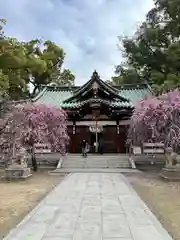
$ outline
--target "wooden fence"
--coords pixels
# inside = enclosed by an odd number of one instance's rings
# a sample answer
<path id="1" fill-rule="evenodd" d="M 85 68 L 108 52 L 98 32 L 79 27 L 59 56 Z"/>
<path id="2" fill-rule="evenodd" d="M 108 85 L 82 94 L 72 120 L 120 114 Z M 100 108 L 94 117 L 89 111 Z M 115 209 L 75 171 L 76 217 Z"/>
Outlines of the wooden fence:
<path id="1" fill-rule="evenodd" d="M 40 165 L 43 166 L 47 166 L 56 165 L 58 161 L 54 156 L 52 152 L 51 153 L 51 148 L 49 144 L 41 143 L 36 143 L 38 144 L 34 144 L 34 153 L 36 161 L 39 167 Z"/>
<path id="2" fill-rule="evenodd" d="M 163 143 L 143 143 L 142 146 L 132 146 L 131 151 L 132 154 L 135 155 L 140 155 L 144 154 L 145 155 L 149 155 L 153 156 L 154 155 L 165 154 L 165 147 Z"/>

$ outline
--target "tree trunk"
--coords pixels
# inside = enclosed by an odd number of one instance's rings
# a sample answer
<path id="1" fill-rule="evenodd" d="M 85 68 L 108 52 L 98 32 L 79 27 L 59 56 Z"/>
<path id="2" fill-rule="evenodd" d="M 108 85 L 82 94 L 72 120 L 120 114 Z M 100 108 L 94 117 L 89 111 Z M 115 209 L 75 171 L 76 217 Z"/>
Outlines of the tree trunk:
<path id="1" fill-rule="evenodd" d="M 34 88 L 32 93 L 32 97 L 34 97 L 37 89 L 38 89 L 38 88 L 37 84 Z"/>
<path id="2" fill-rule="evenodd" d="M 34 146 L 32 148 L 32 153 L 31 157 L 33 170 L 35 173 L 37 170 L 37 162 L 35 157 Z"/>

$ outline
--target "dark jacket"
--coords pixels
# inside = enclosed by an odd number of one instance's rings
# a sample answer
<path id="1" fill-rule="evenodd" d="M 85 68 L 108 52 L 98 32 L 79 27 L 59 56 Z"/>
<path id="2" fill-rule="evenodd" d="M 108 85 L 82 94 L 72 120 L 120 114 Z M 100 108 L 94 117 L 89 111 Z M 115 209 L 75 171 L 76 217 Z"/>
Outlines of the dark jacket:
<path id="1" fill-rule="evenodd" d="M 81 145 L 84 149 L 86 146 L 86 142 L 87 144 L 86 140 L 82 140 L 81 143 Z"/>

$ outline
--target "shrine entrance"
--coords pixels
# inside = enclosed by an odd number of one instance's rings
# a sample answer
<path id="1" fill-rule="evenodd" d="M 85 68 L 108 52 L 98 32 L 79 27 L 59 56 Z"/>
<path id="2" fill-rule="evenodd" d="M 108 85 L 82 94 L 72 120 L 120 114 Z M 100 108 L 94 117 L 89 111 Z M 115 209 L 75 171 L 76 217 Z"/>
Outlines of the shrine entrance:
<path id="1" fill-rule="evenodd" d="M 89 137 L 90 151 L 90 153 L 97 153 L 96 150 L 96 134 L 91 132 L 90 131 Z M 103 139 L 103 134 L 101 133 L 97 133 L 97 141 L 99 146 L 99 143 L 100 139 Z"/>
<path id="2" fill-rule="evenodd" d="M 147 84 L 131 84 L 119 86 L 111 86 L 101 79 L 96 70 L 94 71 L 90 79 L 81 87 L 75 86 L 71 87 L 64 86 L 58 87 L 54 85 L 52 86 L 47 86 L 36 98 L 32 99 L 33 102 L 38 103 L 52 104 L 61 108 L 67 113 L 67 128 L 69 139 L 69 143 L 66 150 L 70 153 L 81 153 L 81 140 L 86 139 L 92 147 L 91 148 L 91 152 L 98 153 L 98 148 L 93 145 L 102 140 L 104 148 L 104 153 L 125 153 L 130 150 L 126 142 L 128 128 L 133 111 L 135 102 L 141 100 L 146 96 L 152 96 L 152 91 Z M 104 129 L 99 132 L 99 126 Z M 96 127 L 98 128 L 96 132 Z"/>
<path id="3" fill-rule="evenodd" d="M 89 140 L 90 148 L 90 152 L 93 153 L 98 153 L 99 151 L 100 140 L 101 142 L 102 140 L 103 126 L 99 125 L 95 116 L 96 122 L 96 124 L 95 125 L 91 125 L 89 126 L 90 140 L 89 138 L 90 142 Z"/>
<path id="4" fill-rule="evenodd" d="M 123 121 L 126 121 L 131 115 L 132 109 L 129 105 L 129 100 L 120 95 L 117 89 L 111 87 L 102 81 L 95 70 L 92 77 L 89 82 L 82 87 L 76 91 L 74 91 L 73 95 L 65 100 L 64 104 L 71 106 L 68 110 L 68 118 L 72 125 L 70 134 L 70 144 L 69 151 L 75 153 L 81 153 L 81 144 L 80 144 L 83 139 L 87 140 L 90 146 L 90 153 L 119 153 L 124 153 L 124 144 L 126 140 L 126 136 L 123 135 L 124 128 Z M 75 103 L 79 103 L 78 107 L 73 107 Z"/>

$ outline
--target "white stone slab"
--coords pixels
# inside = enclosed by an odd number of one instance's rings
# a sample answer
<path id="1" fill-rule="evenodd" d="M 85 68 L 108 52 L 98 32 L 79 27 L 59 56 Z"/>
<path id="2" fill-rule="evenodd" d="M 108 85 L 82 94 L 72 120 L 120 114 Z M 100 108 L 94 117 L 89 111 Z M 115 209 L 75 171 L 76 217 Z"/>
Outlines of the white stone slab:
<path id="1" fill-rule="evenodd" d="M 123 210 L 118 200 L 113 198 L 111 199 L 107 199 L 103 198 L 102 201 L 102 213 L 104 214 L 108 213 L 111 214 L 115 213 L 113 214 L 118 214 L 123 213 Z"/>
<path id="2" fill-rule="evenodd" d="M 129 231 L 129 226 L 127 224 L 126 220 L 125 215 L 121 214 L 122 215 L 104 215 L 103 213 L 103 237 L 106 238 L 126 238 L 130 238 L 131 236 L 130 229 Z"/>
<path id="3" fill-rule="evenodd" d="M 44 223 L 33 223 L 29 222 L 25 224 L 24 223 L 23 228 L 19 228 L 17 232 L 14 236 L 12 235 L 11 237 L 7 237 L 6 240 L 16 240 L 14 239 L 21 240 L 38 240 L 42 239 L 42 238 L 46 232 L 48 225 Z"/>
<path id="4" fill-rule="evenodd" d="M 164 237 L 161 232 L 160 234 L 154 226 L 138 226 L 140 227 L 135 226 L 131 226 L 130 228 L 132 233 L 133 239 L 134 240 L 165 240 L 167 239 L 165 235 Z"/>
<path id="5" fill-rule="evenodd" d="M 145 204 L 131 187 L 127 180 L 121 175 L 117 173 L 76 173 L 69 176 L 61 183 L 17 226 L 4 240 L 59 240 L 172 240 L 172 239 L 158 221 Z"/>

